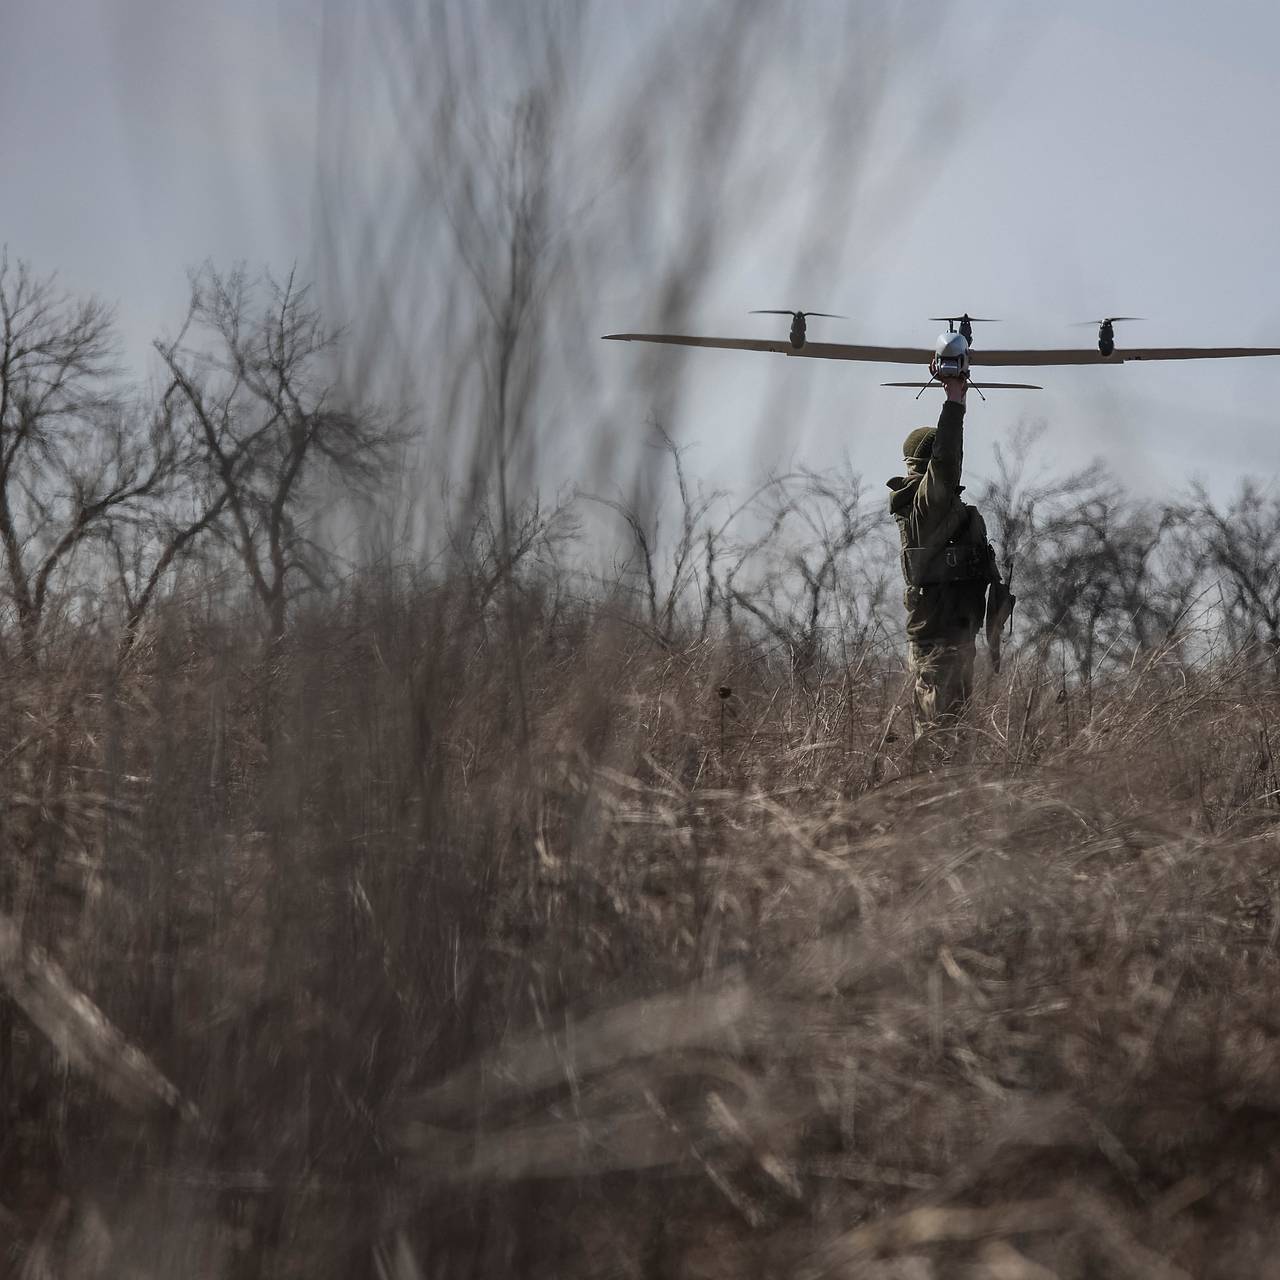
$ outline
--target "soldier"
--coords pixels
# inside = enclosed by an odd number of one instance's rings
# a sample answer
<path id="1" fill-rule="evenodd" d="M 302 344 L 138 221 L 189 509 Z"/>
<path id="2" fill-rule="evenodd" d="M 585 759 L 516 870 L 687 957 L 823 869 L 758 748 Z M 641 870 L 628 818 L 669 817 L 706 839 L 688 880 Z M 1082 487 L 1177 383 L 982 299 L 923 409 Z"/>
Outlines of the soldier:
<path id="1" fill-rule="evenodd" d="M 941 378 L 947 396 L 936 427 L 912 430 L 903 445 L 908 475 L 890 479 L 890 509 L 900 529 L 911 670 L 915 679 L 914 720 L 917 741 L 927 733 L 946 742 L 959 722 L 972 690 L 976 635 L 985 623 L 994 669 L 999 670 L 999 635 L 1012 607 L 1012 598 L 1001 582 L 981 514 L 960 499 L 966 381 L 964 377 Z"/>

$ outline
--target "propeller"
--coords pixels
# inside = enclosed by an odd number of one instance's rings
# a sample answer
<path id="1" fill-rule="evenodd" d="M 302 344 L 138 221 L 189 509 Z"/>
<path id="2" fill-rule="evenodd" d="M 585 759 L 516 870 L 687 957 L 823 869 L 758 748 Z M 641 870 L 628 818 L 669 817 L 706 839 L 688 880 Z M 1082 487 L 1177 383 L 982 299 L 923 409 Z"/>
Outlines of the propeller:
<path id="1" fill-rule="evenodd" d="M 1098 330 L 1098 339 L 1097 343 L 1099 351 L 1104 358 L 1110 358 L 1114 355 L 1115 347 L 1115 340 L 1113 326 L 1116 322 L 1137 320 L 1142 318 L 1136 317 L 1109 317 L 1097 321 L 1077 322 L 1075 327 L 1082 327 L 1096 325 Z"/>
<path id="2" fill-rule="evenodd" d="M 998 322 L 993 318 L 973 317 L 966 313 L 958 316 L 930 317 L 934 322 L 947 322 L 949 334 L 959 332 L 966 342 L 972 345 L 973 341 L 972 323 L 976 322 L 981 323 Z"/>
<path id="3" fill-rule="evenodd" d="M 784 309 L 760 309 L 751 311 L 750 314 L 786 315 L 792 317 L 792 323 L 790 329 L 790 343 L 793 350 L 799 351 L 804 348 L 806 341 L 807 318 L 811 316 L 820 316 L 830 318 L 849 318 L 833 313 L 795 311 Z"/>
<path id="4" fill-rule="evenodd" d="M 1138 321 L 1145 318 L 1137 317 L 1115 316 L 1101 319 L 1082 322 L 1073 322 L 1072 327 L 1092 327 L 1129 321 Z"/>
<path id="5" fill-rule="evenodd" d="M 834 313 L 826 313 L 814 311 L 800 311 L 785 309 L 761 309 L 749 311 L 749 314 L 765 314 L 788 315 L 794 317 L 806 317 L 815 316 L 829 318 L 838 318 L 847 319 L 847 316 Z"/>

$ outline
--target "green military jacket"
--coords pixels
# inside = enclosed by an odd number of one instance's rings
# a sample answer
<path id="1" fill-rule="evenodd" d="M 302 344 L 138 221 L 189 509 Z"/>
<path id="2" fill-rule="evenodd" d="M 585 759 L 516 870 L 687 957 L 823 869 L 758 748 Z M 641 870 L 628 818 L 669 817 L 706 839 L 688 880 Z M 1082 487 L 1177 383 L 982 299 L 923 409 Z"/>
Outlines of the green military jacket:
<path id="1" fill-rule="evenodd" d="M 971 642 L 983 625 L 988 585 L 999 579 L 985 524 L 977 509 L 961 501 L 964 404 L 946 401 L 940 415 L 931 458 L 924 472 L 890 479 L 890 510 L 897 523 L 901 538 L 908 640 L 929 644 Z"/>

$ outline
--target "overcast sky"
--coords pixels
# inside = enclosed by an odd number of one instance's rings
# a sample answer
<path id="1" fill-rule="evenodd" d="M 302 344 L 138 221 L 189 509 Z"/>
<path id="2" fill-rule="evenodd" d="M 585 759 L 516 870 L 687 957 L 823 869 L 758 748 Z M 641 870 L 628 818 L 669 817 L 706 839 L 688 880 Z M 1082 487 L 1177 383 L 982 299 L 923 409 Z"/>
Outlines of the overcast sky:
<path id="1" fill-rule="evenodd" d="M 762 83 L 787 86 L 760 141 L 779 156 L 754 230 L 751 207 L 723 211 L 736 236 L 687 312 L 693 332 L 753 336 L 775 332 L 751 307 L 797 306 L 848 313 L 849 322 L 813 321 L 830 340 L 930 344 L 938 329 L 926 317 L 959 308 L 1003 318 L 977 336 L 990 345 L 1085 345 L 1094 336 L 1067 323 L 1117 311 L 1149 318 L 1120 332 L 1135 344 L 1280 344 L 1280 237 L 1276 235 L 1279 7 L 1264 3 L 1107 3 L 878 6 L 909 18 L 884 95 L 888 113 L 873 126 L 855 113 L 842 126 L 870 174 L 814 251 L 813 173 L 802 163 L 809 122 L 866 70 L 832 57 L 825 29 L 843 27 L 844 3 L 781 6 L 804 38 L 776 43 L 778 66 L 760 68 Z M 0 234 L 12 254 L 118 303 L 128 357 L 141 369 L 151 336 L 177 325 L 185 297 L 184 269 L 207 258 L 324 272 L 322 228 L 335 200 L 349 199 L 367 216 L 380 195 L 347 161 L 344 191 L 329 183 L 335 144 L 387 155 L 395 146 L 376 43 L 352 36 L 342 0 L 58 0 L 14 0 L 0 47 Z M 1100 454 L 1141 489 L 1161 494 L 1198 475 L 1223 492 L 1249 471 L 1275 472 L 1280 360 L 1043 371 L 1044 393 L 996 393 L 970 409 L 971 463 L 1020 421 L 1044 420 L 1046 458 L 1060 467 Z M 698 351 L 680 363 L 685 393 L 675 428 L 694 444 L 693 469 L 740 485 L 766 464 L 836 465 L 843 457 L 876 482 L 896 470 L 901 436 L 936 413 L 936 393 L 920 403 L 876 383 L 911 371 Z M 599 333 L 651 327 L 659 317 L 649 283 L 652 253 L 643 254 L 604 200 L 590 236 L 602 249 L 581 318 L 582 361 L 566 362 L 559 404 L 572 405 L 585 433 L 598 418 L 642 422 L 645 406 L 633 380 L 638 348 L 598 343 Z M 585 104 L 601 101 L 678 6 L 592 5 Z M 571 449 L 552 452 L 553 466 L 576 466 Z M 914 138 L 916 160 L 893 147 Z"/>

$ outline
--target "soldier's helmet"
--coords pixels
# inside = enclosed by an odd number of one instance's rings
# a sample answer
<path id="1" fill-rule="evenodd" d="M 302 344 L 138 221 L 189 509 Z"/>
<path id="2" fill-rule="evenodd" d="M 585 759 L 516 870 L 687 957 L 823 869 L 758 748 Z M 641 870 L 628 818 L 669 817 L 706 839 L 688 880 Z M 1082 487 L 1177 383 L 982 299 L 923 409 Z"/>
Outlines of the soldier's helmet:
<path id="1" fill-rule="evenodd" d="M 914 430 L 906 437 L 903 447 L 904 459 L 909 462 L 927 463 L 932 454 L 936 431 L 935 427 L 921 427 Z"/>

